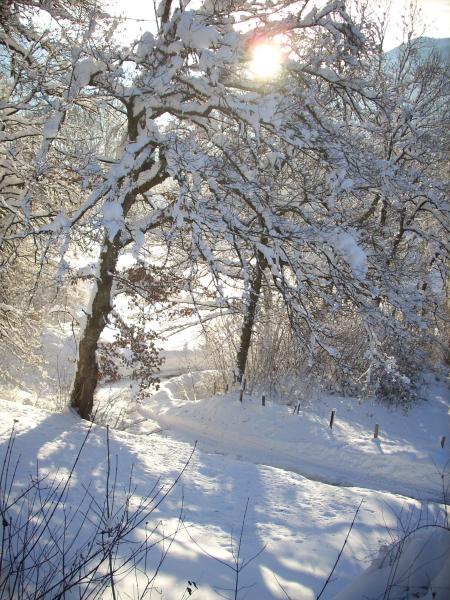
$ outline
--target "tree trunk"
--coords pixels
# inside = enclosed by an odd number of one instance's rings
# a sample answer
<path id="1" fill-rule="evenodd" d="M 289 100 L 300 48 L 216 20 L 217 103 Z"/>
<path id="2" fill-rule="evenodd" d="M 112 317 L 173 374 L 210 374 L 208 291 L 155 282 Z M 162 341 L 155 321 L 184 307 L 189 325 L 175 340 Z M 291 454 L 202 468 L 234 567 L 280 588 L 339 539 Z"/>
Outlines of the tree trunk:
<path id="1" fill-rule="evenodd" d="M 251 340 L 254 324 L 257 306 L 261 290 L 263 269 L 262 262 L 258 256 L 254 274 L 250 282 L 250 288 L 249 299 L 247 304 L 241 331 L 239 349 L 237 355 L 237 361 L 238 381 L 241 382 L 245 371 Z"/>
<path id="2" fill-rule="evenodd" d="M 97 385 L 98 375 L 98 367 L 96 357 L 96 352 L 100 336 L 107 323 L 108 316 L 112 309 L 111 293 L 114 275 L 120 250 L 122 246 L 120 238 L 121 234 L 119 230 L 112 242 L 106 238 L 100 257 L 100 271 L 97 281 L 97 288 L 92 305 L 91 312 L 88 316 L 85 328 L 79 346 L 77 368 L 71 394 L 70 403 L 83 419 L 89 419 L 92 413 L 94 394 Z"/>
<path id="3" fill-rule="evenodd" d="M 122 232 L 118 231 L 111 242 L 106 235 L 101 254 L 99 258 L 100 271 L 97 281 L 97 288 L 93 301 L 91 311 L 87 318 L 86 325 L 79 346 L 77 368 L 71 394 L 70 404 L 79 414 L 83 419 L 90 419 L 92 411 L 95 391 L 98 379 L 98 367 L 96 357 L 96 352 L 100 336 L 108 321 L 108 317 L 112 309 L 112 286 L 120 252 L 130 240 L 125 243 L 122 239 Z M 158 173 L 154 178 L 126 195 L 122 206 L 124 219 L 136 200 L 137 193 L 141 193 L 162 182 L 166 178 L 164 174 Z M 151 170 L 152 163 L 142 165 L 142 170 Z"/>
<path id="4" fill-rule="evenodd" d="M 76 372 L 71 394 L 70 403 L 83 419 L 91 419 L 94 399 L 94 395 L 98 380 L 98 366 L 96 358 L 96 352 L 101 334 L 108 322 L 108 317 L 112 309 L 112 287 L 119 254 L 124 245 L 121 236 L 121 231 L 118 231 L 111 242 L 107 235 L 99 258 L 100 272 L 97 279 L 97 288 L 79 346 Z M 153 179 L 142 186 L 127 194 L 122 205 L 124 219 L 136 200 L 137 193 L 145 191 L 165 179 L 158 173 Z M 128 129 L 128 139 L 132 141 L 137 139 L 138 133 L 138 118 L 133 115 L 133 101 L 127 105 Z M 150 169 L 154 163 L 150 162 L 141 166 L 141 170 Z M 139 173 L 135 173 L 133 179 L 137 181 Z"/>

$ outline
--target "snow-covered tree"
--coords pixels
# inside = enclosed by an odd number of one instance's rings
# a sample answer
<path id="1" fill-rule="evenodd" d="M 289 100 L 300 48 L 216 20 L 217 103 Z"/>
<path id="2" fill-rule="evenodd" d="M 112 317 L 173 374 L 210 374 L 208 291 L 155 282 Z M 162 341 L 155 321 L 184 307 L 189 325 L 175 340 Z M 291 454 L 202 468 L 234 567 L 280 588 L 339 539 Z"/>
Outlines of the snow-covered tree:
<path id="1" fill-rule="evenodd" d="M 101 334 L 111 316 L 119 257 L 128 248 L 137 258 L 149 238 L 170 248 L 172 241 L 181 238 L 190 264 L 206 266 L 216 286 L 216 305 L 227 305 L 227 287 L 234 281 L 242 281 L 248 338 L 241 345 L 240 371 L 244 371 L 258 291 L 264 278 L 281 294 L 295 332 L 311 346 L 317 345 L 333 355 L 332 330 L 321 318 L 324 304 L 332 312 L 357 313 L 372 333 L 376 324 L 387 319 L 386 301 L 403 311 L 403 295 L 391 296 L 392 281 L 382 276 L 387 261 L 381 261 L 364 224 L 377 197 L 392 198 L 415 185 L 409 171 L 399 181 L 392 156 L 381 156 L 372 143 L 373 114 L 386 114 L 389 94 L 376 88 L 370 69 L 370 36 L 364 35 L 365 23 L 354 24 L 342 1 L 334 0 L 317 9 L 307 1 L 256 4 L 231 0 L 207 2 L 197 9 L 163 0 L 157 10 L 157 28 L 126 47 L 114 41 L 114 22 L 87 3 L 81 6 L 75 34 L 68 26 L 74 14 L 62 14 L 62 5 L 49 3 L 52 20 L 45 34 L 28 4 L 13 4 L 20 13 L 0 39 L 7 52 L 12 78 L 20 65 L 20 87 L 15 82 L 6 105 L 3 133 L 11 172 L 22 164 L 26 174 L 14 189 L 18 197 L 4 199 L 13 220 L 2 227 L 3 245 L 25 235 L 60 241 L 62 275 L 69 245 L 86 236 L 100 245 L 94 288 L 81 338 L 71 402 L 83 418 L 90 418 L 98 375 L 96 352 Z M 103 156 L 84 139 L 77 147 L 69 126 L 84 112 L 96 114 L 108 108 L 127 129 L 122 151 Z M 250 64 L 254 47 L 278 39 L 285 60 L 279 76 L 263 80 L 251 73 Z M 29 160 L 15 159 L 14 128 L 35 141 Z M 24 34 L 23 18 L 29 18 L 28 28 L 34 35 Z"/>
<path id="2" fill-rule="evenodd" d="M 278 175 L 272 174 L 269 196 L 272 210 L 290 214 L 297 224 L 310 224 L 309 234 L 296 242 L 295 250 L 301 257 L 290 261 L 301 269 L 302 291 L 298 299 L 302 306 L 294 311 L 295 299 L 285 281 L 280 291 L 287 300 L 288 314 L 302 346 L 324 363 L 324 349 L 342 374 L 360 378 L 366 370 L 368 382 L 373 383 L 378 393 L 386 396 L 389 385 L 399 392 L 399 381 L 409 385 L 403 375 L 411 372 L 425 358 L 414 350 L 440 341 L 434 334 L 445 322 L 446 262 L 448 255 L 445 244 L 448 234 L 446 146 L 448 138 L 445 126 L 448 101 L 448 67 L 437 56 L 418 53 L 420 41 L 414 43 L 411 37 L 400 50 L 396 64 L 376 44 L 361 69 L 377 95 L 372 100 L 369 95 L 353 105 L 340 97 L 339 91 L 323 88 L 314 94 L 316 120 L 325 125 L 319 145 L 302 149 L 283 161 L 280 185 L 273 187 Z M 255 263 L 255 277 L 249 282 L 248 310 L 244 319 L 237 362 L 239 374 L 244 370 L 255 315 L 256 301 L 261 291 L 261 267 L 266 268 L 267 262 L 263 257 Z M 368 275 L 363 279 L 356 277 L 353 267 L 364 265 Z M 302 86 L 311 92 L 312 84 L 303 77 Z M 404 122 L 401 116 L 406 109 L 409 113 L 408 122 Z M 285 206 L 276 203 L 279 197 L 286 199 Z M 328 241 L 334 239 L 334 253 Z M 330 131 L 334 139 L 326 138 Z"/>
<path id="3" fill-rule="evenodd" d="M 129 142 L 121 159 L 109 172 L 102 185 L 96 188 L 83 208 L 69 218 L 66 226 L 72 228 L 91 211 L 101 216 L 106 233 L 100 259 L 97 288 L 80 346 L 78 368 L 71 402 L 85 418 L 90 413 L 97 376 L 95 356 L 98 340 L 111 309 L 111 292 L 119 253 L 127 244 L 139 244 L 146 232 L 169 222 L 172 236 L 186 228 L 190 231 L 193 253 L 201 256 L 215 274 L 220 270 L 213 251 L 218 242 L 232 247 L 234 240 L 246 240 L 270 258 L 275 277 L 285 284 L 290 276 L 282 272 L 283 238 L 289 239 L 292 227 L 289 221 L 280 223 L 280 239 L 270 225 L 270 238 L 262 244 L 259 221 L 269 224 L 275 213 L 260 192 L 261 182 L 257 172 L 263 171 L 257 157 L 281 144 L 294 148 L 303 142 L 312 127 L 299 124 L 299 99 L 286 94 L 281 83 L 256 82 L 245 69 L 250 46 L 261 36 L 269 36 L 298 29 L 321 29 L 326 33 L 329 46 L 324 56 L 340 54 L 342 60 L 350 60 L 362 41 L 341 4 L 332 3 L 322 10 L 313 10 L 305 16 L 297 4 L 272 23 L 266 13 L 278 14 L 274 8 L 205 6 L 200 11 L 170 10 L 168 2 L 161 6 L 158 35 L 145 34 L 127 57 L 127 61 L 134 64 L 133 83 L 127 86 L 123 75 L 111 66 L 111 58 L 99 57 L 109 68 L 98 75 L 99 61 L 85 64 L 91 82 L 120 98 L 127 110 Z M 305 72 L 315 69 L 318 77 L 334 85 L 336 76 L 316 57 L 311 57 L 312 65 L 303 66 Z M 249 33 L 239 33 L 234 26 L 233 10 L 240 8 L 247 14 L 244 20 L 256 20 Z M 160 185 L 169 178 L 175 185 L 176 193 L 166 194 Z M 238 162 L 233 147 L 237 135 L 243 154 Z M 361 95 L 361 86 L 351 83 L 351 93 Z M 137 206 L 143 202 L 149 206 L 144 217 Z M 252 163 L 245 164 L 247 155 Z"/>
<path id="4" fill-rule="evenodd" d="M 120 125 L 124 118 L 116 118 L 116 112 L 89 97 L 69 90 L 79 47 L 90 35 L 97 10 L 94 3 L 88 1 L 70 5 L 60 2 L 39 3 L 19 1 L 3 3 L 0 12 L 0 165 L 0 342 L 3 372 L 6 379 L 28 364 L 42 364 L 41 334 L 44 327 L 52 318 L 49 304 L 62 303 L 60 276 L 55 280 L 61 258 L 61 246 L 40 230 L 64 210 L 70 212 L 78 207 L 88 193 L 84 188 L 85 172 L 90 172 L 91 156 L 114 157 L 111 132 L 120 134 Z M 85 249 L 95 242 L 96 231 L 85 230 L 72 237 L 73 242 Z"/>

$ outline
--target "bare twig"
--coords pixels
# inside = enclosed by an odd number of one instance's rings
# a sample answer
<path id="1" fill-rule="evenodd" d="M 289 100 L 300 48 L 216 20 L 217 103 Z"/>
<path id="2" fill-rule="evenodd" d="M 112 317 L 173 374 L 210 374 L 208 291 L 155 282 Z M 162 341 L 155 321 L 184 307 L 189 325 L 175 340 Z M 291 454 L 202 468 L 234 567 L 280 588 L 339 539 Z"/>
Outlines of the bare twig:
<path id="1" fill-rule="evenodd" d="M 360 509 L 364 501 L 364 497 L 360 502 L 356 510 L 346 536 L 343 544 L 338 554 L 334 564 L 321 590 L 317 596 L 316 595 L 316 600 L 319 600 L 322 596 L 326 588 L 329 583 L 334 572 L 343 553 L 344 549 L 346 545 L 355 522 Z"/>

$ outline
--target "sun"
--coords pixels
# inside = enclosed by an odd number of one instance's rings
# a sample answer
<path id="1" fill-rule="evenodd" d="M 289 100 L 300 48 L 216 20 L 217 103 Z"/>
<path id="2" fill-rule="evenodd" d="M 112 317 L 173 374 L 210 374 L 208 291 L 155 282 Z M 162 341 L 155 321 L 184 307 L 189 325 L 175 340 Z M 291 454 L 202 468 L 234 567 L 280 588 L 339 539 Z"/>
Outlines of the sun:
<path id="1" fill-rule="evenodd" d="M 252 47 L 251 52 L 251 59 L 249 67 L 251 74 L 258 79 L 273 79 L 278 75 L 281 69 L 282 57 L 282 53 L 280 48 L 276 43 L 270 42 L 259 42 Z"/>

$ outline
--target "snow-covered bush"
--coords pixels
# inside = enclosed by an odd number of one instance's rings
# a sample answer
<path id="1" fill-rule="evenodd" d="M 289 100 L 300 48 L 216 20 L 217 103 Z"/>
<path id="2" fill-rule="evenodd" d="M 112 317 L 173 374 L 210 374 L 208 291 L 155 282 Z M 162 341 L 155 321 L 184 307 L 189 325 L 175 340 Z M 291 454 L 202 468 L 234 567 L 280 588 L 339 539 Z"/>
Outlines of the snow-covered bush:
<path id="1" fill-rule="evenodd" d="M 280 302 L 271 303 L 269 310 L 262 302 L 257 312 L 245 374 L 250 390 L 267 393 L 274 399 L 287 403 L 310 402 L 320 390 L 325 389 L 356 397 L 373 397 L 387 404 L 408 408 L 417 398 L 417 386 L 424 371 L 433 366 L 424 350 L 426 342 L 422 333 L 398 338 L 388 329 L 380 330 L 375 352 L 371 352 L 371 341 L 363 322 L 354 311 L 338 317 L 322 309 L 323 322 L 326 327 L 330 346 L 326 347 L 320 346 L 312 338 L 307 346 L 301 341 L 307 337 L 307 329 L 300 321 L 293 325 Z M 232 382 L 240 331 L 239 320 L 229 317 L 204 327 L 205 353 L 209 366 L 217 370 L 223 382 Z M 303 327 L 300 338 L 296 334 Z"/>

